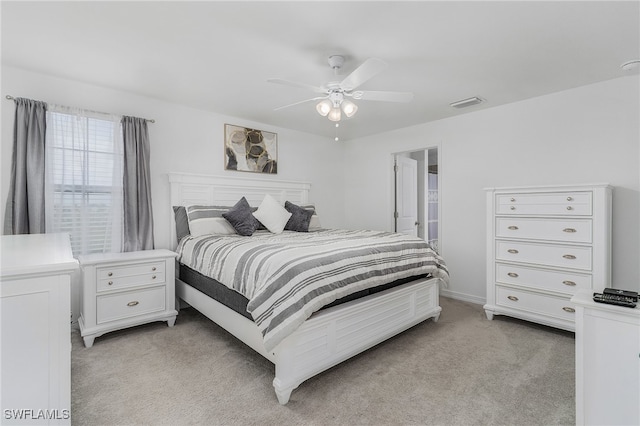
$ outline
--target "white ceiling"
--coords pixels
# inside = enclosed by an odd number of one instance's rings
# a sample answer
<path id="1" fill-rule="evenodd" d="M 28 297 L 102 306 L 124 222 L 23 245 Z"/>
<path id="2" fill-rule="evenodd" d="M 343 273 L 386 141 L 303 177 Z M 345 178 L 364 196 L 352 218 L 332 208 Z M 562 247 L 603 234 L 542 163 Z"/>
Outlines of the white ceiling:
<path id="1" fill-rule="evenodd" d="M 210 2 L 1 2 L 2 33 L 2 60 L 4 64 L 126 91 L 262 123 L 289 128 L 334 138 L 336 130 L 331 122 L 316 113 L 313 101 L 275 112 L 274 108 L 317 96 L 303 89 L 267 83 L 267 78 L 282 78 L 316 86 L 343 78 L 369 57 L 381 58 L 389 64 L 386 70 L 360 86 L 362 90 L 413 91 L 415 100 L 407 104 L 358 101 L 359 111 L 352 119 L 343 120 L 339 132 L 342 141 L 504 104 L 627 75 L 620 67 L 623 62 L 640 58 L 640 1 L 467 2 L 452 1 L 376 2 Z M 448 103 L 473 96 L 487 98 L 487 103 L 464 110 L 452 109 Z M 332 54 L 344 55 L 347 59 L 342 76 L 335 77 L 326 60 Z"/>

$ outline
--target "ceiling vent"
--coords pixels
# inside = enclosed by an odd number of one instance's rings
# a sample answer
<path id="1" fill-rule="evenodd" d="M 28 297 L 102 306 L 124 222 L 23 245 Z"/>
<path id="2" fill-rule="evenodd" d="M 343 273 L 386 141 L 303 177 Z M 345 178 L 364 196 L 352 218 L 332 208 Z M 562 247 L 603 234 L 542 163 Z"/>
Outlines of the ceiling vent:
<path id="1" fill-rule="evenodd" d="M 459 109 L 468 107 L 476 105 L 484 102 L 485 100 L 478 97 L 473 97 L 451 103 L 450 102 L 450 106 Z"/>

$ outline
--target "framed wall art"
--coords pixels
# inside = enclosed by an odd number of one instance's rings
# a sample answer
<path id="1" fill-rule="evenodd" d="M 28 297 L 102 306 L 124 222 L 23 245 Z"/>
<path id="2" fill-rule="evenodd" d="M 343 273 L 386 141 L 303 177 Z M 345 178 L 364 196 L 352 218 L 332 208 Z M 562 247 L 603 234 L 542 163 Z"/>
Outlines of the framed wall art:
<path id="1" fill-rule="evenodd" d="M 233 170 L 260 173 L 277 174 L 277 134 L 275 133 L 233 125 L 225 124 L 225 136 L 224 140 L 225 156 L 225 170 Z"/>

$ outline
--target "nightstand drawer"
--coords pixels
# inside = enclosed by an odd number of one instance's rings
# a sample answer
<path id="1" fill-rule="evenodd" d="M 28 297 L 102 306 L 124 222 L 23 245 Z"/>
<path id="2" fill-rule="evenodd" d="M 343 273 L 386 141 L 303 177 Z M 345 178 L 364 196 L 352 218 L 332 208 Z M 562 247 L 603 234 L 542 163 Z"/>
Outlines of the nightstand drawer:
<path id="1" fill-rule="evenodd" d="M 496 266 L 496 280 L 497 282 L 553 291 L 563 293 L 574 295 L 578 289 L 592 289 L 592 279 L 591 275 L 585 274 L 576 274 L 564 271 L 557 271 L 531 268 L 508 264 L 497 263 Z"/>
<path id="2" fill-rule="evenodd" d="M 501 260 L 543 265 L 583 270 L 590 271 L 592 262 L 592 251 L 591 247 L 546 244 L 528 243 L 501 240 L 496 242 L 496 259 Z"/>
<path id="3" fill-rule="evenodd" d="M 498 217 L 496 220 L 496 237 L 543 240 L 550 240 L 567 242 L 592 243 L 592 223 L 591 219 L 553 219 L 509 217 Z"/>
<path id="4" fill-rule="evenodd" d="M 522 193 L 504 194 L 496 196 L 496 214 L 523 215 L 573 215 L 590 216 L 592 213 L 592 192 L 559 192 L 557 193 Z"/>
<path id="5" fill-rule="evenodd" d="M 152 284 L 161 284 L 165 282 L 165 276 L 164 271 L 160 273 L 149 273 L 140 275 L 126 276 L 116 278 L 102 279 L 97 282 L 97 291 L 99 292 L 121 288 L 140 286 Z"/>
<path id="6" fill-rule="evenodd" d="M 143 262 L 145 263 L 140 263 L 128 265 L 111 265 L 97 268 L 97 280 L 103 280 L 147 274 L 158 273 L 165 273 L 165 262 Z"/>
<path id="7" fill-rule="evenodd" d="M 529 312 L 533 313 L 546 315 L 570 321 L 574 321 L 575 317 L 575 310 L 569 298 L 563 298 L 523 291 L 505 287 L 496 286 L 496 303 L 497 305 Z"/>
<path id="8" fill-rule="evenodd" d="M 128 292 L 103 295 L 97 297 L 97 323 L 99 324 L 159 311 L 165 310 L 165 286 L 160 286 L 151 288 Z"/>

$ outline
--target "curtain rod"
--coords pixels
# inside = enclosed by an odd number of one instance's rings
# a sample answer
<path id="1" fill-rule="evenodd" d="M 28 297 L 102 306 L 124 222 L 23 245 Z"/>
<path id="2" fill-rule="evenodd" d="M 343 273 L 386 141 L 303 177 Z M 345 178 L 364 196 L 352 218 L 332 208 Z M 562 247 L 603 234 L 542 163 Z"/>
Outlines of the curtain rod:
<path id="1" fill-rule="evenodd" d="M 94 113 L 102 114 L 106 114 L 110 115 L 111 114 L 103 112 L 91 110 L 85 110 Z M 17 99 L 10 95 L 6 95 L 6 99 L 10 100 L 14 100 Z M 149 121 L 147 122 L 155 123 L 155 120 L 153 119 L 148 119 L 144 118 L 144 120 Z"/>

